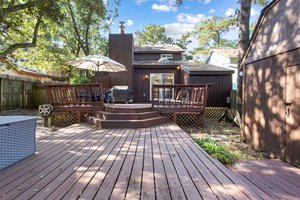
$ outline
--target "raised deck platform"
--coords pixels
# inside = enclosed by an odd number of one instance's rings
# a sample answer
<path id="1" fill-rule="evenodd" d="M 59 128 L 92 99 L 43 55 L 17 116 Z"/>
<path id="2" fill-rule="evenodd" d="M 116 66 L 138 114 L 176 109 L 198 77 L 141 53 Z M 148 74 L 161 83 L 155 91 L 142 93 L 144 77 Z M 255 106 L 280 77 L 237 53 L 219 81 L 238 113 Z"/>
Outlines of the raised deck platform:
<path id="1" fill-rule="evenodd" d="M 11 167 L 0 172 L 0 200 L 18 199 L 22 200 L 27 199 L 87 199 L 160 199 L 261 199 L 256 193 L 252 192 L 250 187 L 242 182 L 243 180 L 210 156 L 195 144 L 188 135 L 173 123 L 144 129 L 113 129 L 100 130 L 84 124 L 76 125 L 61 129 L 54 135 L 39 139 L 37 143 L 37 154 L 22 161 Z"/>

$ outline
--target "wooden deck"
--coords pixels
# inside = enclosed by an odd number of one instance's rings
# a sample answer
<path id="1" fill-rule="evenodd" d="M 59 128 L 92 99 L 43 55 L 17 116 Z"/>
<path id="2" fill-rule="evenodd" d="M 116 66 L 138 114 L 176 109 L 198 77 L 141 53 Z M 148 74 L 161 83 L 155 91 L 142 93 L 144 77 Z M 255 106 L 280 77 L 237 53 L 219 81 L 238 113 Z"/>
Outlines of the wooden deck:
<path id="1" fill-rule="evenodd" d="M 225 167 L 207 154 L 192 141 L 190 137 L 175 124 L 170 124 L 144 129 L 112 129 L 100 130 L 84 124 L 74 125 L 61 129 L 54 135 L 38 139 L 37 144 L 37 154 L 22 161 L 0 172 L 0 200 L 18 199 L 22 200 L 29 199 L 87 199 L 155 199 L 159 200 L 178 199 L 261 199 L 242 178 Z"/>
<path id="2" fill-rule="evenodd" d="M 279 160 L 261 160 L 257 161 L 243 161 L 235 164 L 232 168 L 233 172 L 237 173 L 240 177 L 244 179 L 243 183 L 247 183 L 252 189 L 255 193 L 264 199 L 300 199 L 300 169 L 292 166 Z"/>

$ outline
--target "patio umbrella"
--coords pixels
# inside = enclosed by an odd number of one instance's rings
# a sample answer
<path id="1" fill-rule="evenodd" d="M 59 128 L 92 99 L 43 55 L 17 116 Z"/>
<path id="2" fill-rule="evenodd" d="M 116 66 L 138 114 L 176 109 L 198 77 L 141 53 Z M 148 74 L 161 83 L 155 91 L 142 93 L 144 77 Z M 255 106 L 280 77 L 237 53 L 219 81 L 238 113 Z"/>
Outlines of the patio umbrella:
<path id="1" fill-rule="evenodd" d="M 67 62 L 67 64 L 69 64 L 77 68 L 95 71 L 104 72 L 116 72 L 127 71 L 126 67 L 120 63 L 117 62 L 105 56 L 99 55 L 88 55 L 88 56 L 77 58 L 74 60 Z"/>

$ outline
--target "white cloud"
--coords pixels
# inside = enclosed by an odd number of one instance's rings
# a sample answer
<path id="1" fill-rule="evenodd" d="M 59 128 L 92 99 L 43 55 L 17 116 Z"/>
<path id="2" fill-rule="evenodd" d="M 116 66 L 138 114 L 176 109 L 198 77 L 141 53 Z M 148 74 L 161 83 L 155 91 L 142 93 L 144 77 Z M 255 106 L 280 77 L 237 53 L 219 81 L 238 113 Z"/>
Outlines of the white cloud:
<path id="1" fill-rule="evenodd" d="M 135 0 L 136 4 L 140 5 L 141 4 L 148 1 L 149 0 Z"/>
<path id="2" fill-rule="evenodd" d="M 112 25 L 116 23 L 112 20 L 114 19 L 108 19 L 104 22 L 108 25 L 112 24 Z"/>
<path id="3" fill-rule="evenodd" d="M 216 10 L 214 9 L 212 9 L 208 11 L 210 12 L 208 13 L 212 14 L 216 12 Z"/>
<path id="4" fill-rule="evenodd" d="M 233 16 L 235 14 L 235 10 L 231 8 L 228 8 L 225 13 L 226 16 Z"/>
<path id="5" fill-rule="evenodd" d="M 212 0 L 199 0 L 200 3 L 209 4 L 211 1 Z"/>
<path id="6" fill-rule="evenodd" d="M 128 19 L 126 23 L 127 26 L 132 26 L 134 23 L 132 20 Z"/>
<path id="7" fill-rule="evenodd" d="M 257 12 L 254 8 L 251 8 L 251 10 L 250 15 L 253 16 L 257 15 L 258 14 L 258 10 Z"/>
<path id="8" fill-rule="evenodd" d="M 190 32 L 194 30 L 195 26 L 194 24 L 178 23 L 173 23 L 169 24 L 166 24 L 164 25 L 166 32 L 167 35 L 175 39 L 175 40 L 180 38 L 181 36 L 182 35 L 188 32 Z M 192 42 L 192 43 L 188 45 L 188 50 L 192 50 L 198 46 L 197 36 L 192 36 L 189 38 Z"/>
<path id="9" fill-rule="evenodd" d="M 182 13 L 178 15 L 177 16 L 177 21 L 183 23 L 193 24 L 197 24 L 204 20 L 205 19 L 206 19 L 205 15 L 201 14 L 193 15 L 194 14 Z"/>
<path id="10" fill-rule="evenodd" d="M 166 33 L 167 35 L 176 39 L 180 37 L 181 35 L 191 31 L 194 29 L 195 25 L 193 24 L 177 23 L 170 23 L 172 24 L 168 24 L 162 25 L 165 27 Z"/>
<path id="11" fill-rule="evenodd" d="M 167 4 L 158 4 L 154 3 L 152 6 L 152 9 L 159 12 L 165 12 L 176 11 L 177 9 L 177 7 L 171 3 Z"/>

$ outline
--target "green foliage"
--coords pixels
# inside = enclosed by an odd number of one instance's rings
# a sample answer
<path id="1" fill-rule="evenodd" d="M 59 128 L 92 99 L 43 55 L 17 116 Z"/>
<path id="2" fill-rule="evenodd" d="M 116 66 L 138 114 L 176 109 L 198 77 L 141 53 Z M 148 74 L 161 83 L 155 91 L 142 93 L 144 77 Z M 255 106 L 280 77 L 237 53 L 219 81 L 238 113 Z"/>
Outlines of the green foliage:
<path id="1" fill-rule="evenodd" d="M 264 6 L 268 5 L 270 1 L 266 0 L 252 0 L 253 4 Z"/>
<path id="2" fill-rule="evenodd" d="M 70 84 L 77 84 L 86 83 L 90 83 L 90 79 L 84 76 L 76 75 L 77 76 L 72 76 L 74 77 L 70 78 Z"/>
<path id="3" fill-rule="evenodd" d="M 59 24 L 59 23 L 63 17 L 63 15 L 61 11 L 59 2 L 54 0 L 43 0 L 37 1 L 29 0 L 25 1 L 21 0 L 17 0 L 13 1 L 4 0 L 0 2 L 0 10 L 3 12 L 0 12 L 0 33 L 1 31 L 0 40 L 1 44 L 0 49 L 0 53 L 5 55 L 10 54 L 19 48 L 35 47 L 38 37 L 38 31 L 42 29 L 46 26 L 43 20 L 49 20 L 54 21 Z"/>
<path id="4" fill-rule="evenodd" d="M 250 23 L 249 29 L 250 33 L 250 37 L 252 35 L 256 26 L 257 22 L 257 21 Z"/>
<path id="5" fill-rule="evenodd" d="M 197 36 L 198 37 L 199 47 L 201 49 L 209 49 L 215 47 L 226 47 L 230 42 L 231 46 L 234 44 L 227 40 L 221 37 L 226 33 L 233 27 L 237 25 L 237 19 L 235 16 L 227 18 L 217 17 L 219 16 L 214 16 L 205 20 L 195 27 L 193 34 Z"/>
<path id="6" fill-rule="evenodd" d="M 142 31 L 138 31 L 135 33 L 138 45 L 143 45 L 150 44 L 148 45 L 165 44 L 172 44 L 174 43 L 173 39 L 167 36 L 166 37 L 165 28 L 163 27 L 158 25 L 150 24 L 146 26 L 145 26 L 143 30 Z"/>
<path id="7" fill-rule="evenodd" d="M 188 45 L 193 41 L 191 40 L 190 39 L 190 33 L 186 33 L 182 35 L 181 36 L 180 38 L 176 40 L 175 44 L 176 44 L 183 49 L 186 50 Z"/>
<path id="8" fill-rule="evenodd" d="M 104 36 L 109 30 L 109 25 L 106 21 L 112 21 L 117 15 L 117 10 L 120 0 L 105 1 L 101 0 L 93 0 L 89 1 L 81 0 L 17 0 L 13 1 L 7 0 L 0 1 L 0 14 L 0 54 L 8 55 L 14 58 L 25 60 L 19 64 L 29 67 L 33 67 L 40 71 L 48 72 L 59 71 L 65 71 L 69 69 L 64 63 L 72 58 L 92 54 L 107 54 L 108 39 Z M 18 9 L 21 5 L 22 9 Z"/>
<path id="9" fill-rule="evenodd" d="M 183 56 L 183 60 L 192 60 L 193 58 L 192 52 L 188 51 L 187 52 L 187 47 L 191 42 L 192 44 L 192 40 L 190 38 L 190 34 L 188 31 L 188 33 L 181 35 L 181 37 L 180 38 L 176 40 L 175 44 L 182 48 L 184 51 L 185 49 L 185 51 L 182 56 Z"/>
<path id="10" fill-rule="evenodd" d="M 217 159 L 224 164 L 233 164 L 236 160 L 236 156 L 232 153 L 231 153 L 229 149 L 228 149 L 223 145 L 219 142 L 215 140 L 208 138 L 194 138 L 194 141 L 200 146 L 209 154 Z"/>

